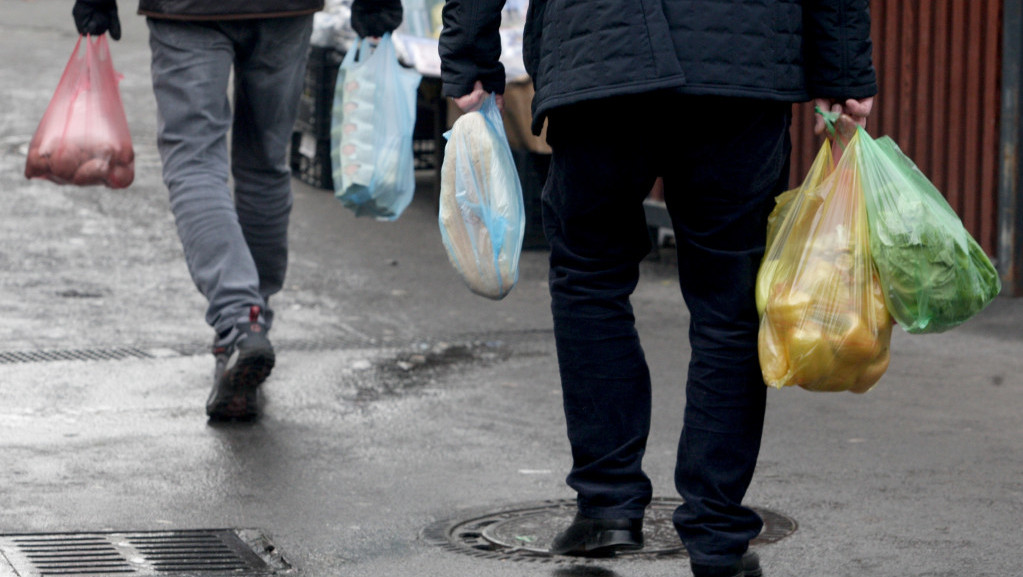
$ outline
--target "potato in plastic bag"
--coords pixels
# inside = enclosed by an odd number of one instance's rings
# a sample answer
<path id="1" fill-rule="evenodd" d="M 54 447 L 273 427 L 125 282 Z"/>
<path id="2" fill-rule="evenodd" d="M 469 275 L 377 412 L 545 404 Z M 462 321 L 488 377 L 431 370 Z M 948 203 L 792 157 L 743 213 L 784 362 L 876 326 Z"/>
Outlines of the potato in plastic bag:
<path id="1" fill-rule="evenodd" d="M 441 172 L 441 187 L 438 218 L 443 240 L 450 262 L 473 293 L 496 300 L 504 298 L 516 284 L 518 277 L 518 263 L 523 242 L 525 216 L 521 185 L 504 129 L 503 121 L 492 94 L 488 95 L 480 111 L 466 113 L 457 119 L 449 132 Z"/>
<path id="2" fill-rule="evenodd" d="M 830 143 L 825 142 L 802 187 L 781 195 L 769 221 L 769 241 L 757 281 L 757 303 L 761 318 L 758 346 L 761 368 L 766 385 L 778 388 L 796 385 L 808 390 L 866 392 L 876 384 L 888 367 L 892 320 L 886 308 L 878 276 L 870 255 L 866 213 L 854 148 L 851 143 L 836 166 L 831 170 Z"/>
<path id="3" fill-rule="evenodd" d="M 41 178 L 60 184 L 81 186 L 102 185 L 115 189 L 127 188 L 134 181 L 134 152 L 131 137 L 118 87 L 120 76 L 113 67 L 107 37 L 103 34 L 98 36 L 80 36 L 52 97 L 30 143 L 25 169 L 26 178 Z"/>

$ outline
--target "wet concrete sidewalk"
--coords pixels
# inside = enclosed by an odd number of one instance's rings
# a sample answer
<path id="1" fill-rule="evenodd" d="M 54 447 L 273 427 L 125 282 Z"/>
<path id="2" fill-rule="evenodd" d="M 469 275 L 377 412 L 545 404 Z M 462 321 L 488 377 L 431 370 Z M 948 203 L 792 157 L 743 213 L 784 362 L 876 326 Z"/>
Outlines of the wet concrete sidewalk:
<path id="1" fill-rule="evenodd" d="M 76 39 L 68 3 L 55 0 L 1 0 L 0 53 L 6 56 L 0 86 L 0 184 L 6 203 L 0 214 L 0 531 L 0 577 L 11 577 L 12 535 L 82 533 L 115 534 L 247 528 L 274 544 L 271 569 L 312 576 L 687 576 L 687 561 L 677 552 L 586 562 L 535 554 L 556 527 L 535 525 L 523 512 L 538 511 L 556 521 L 565 518 L 572 494 L 562 482 L 570 464 L 553 346 L 544 252 L 524 253 L 520 281 L 508 298 L 497 303 L 471 295 L 451 269 L 440 241 L 430 174 L 423 174 L 416 201 L 395 224 L 356 219 L 326 192 L 296 182 L 289 281 L 274 303 L 279 364 L 266 384 L 266 418 L 250 426 L 210 426 L 202 412 L 213 369 L 203 300 L 189 281 L 159 175 L 145 24 L 122 2 L 123 39 L 112 47 L 137 153 L 137 182 L 127 190 L 63 187 L 22 178 L 25 149 Z M 863 396 L 771 390 L 761 463 L 748 503 L 767 512 L 775 534 L 758 546 L 768 577 L 1015 576 L 1023 537 L 1023 354 L 1023 299 L 1000 298 L 973 321 L 942 335 L 893 337 L 891 367 L 876 389 Z M 651 536 L 662 537 L 660 517 L 676 497 L 672 476 L 688 356 L 687 317 L 670 262 L 647 261 L 633 304 L 654 380 L 654 420 L 646 461 L 659 505 L 651 513 Z M 16 564 L 13 575 L 36 575 L 38 569 Z"/>

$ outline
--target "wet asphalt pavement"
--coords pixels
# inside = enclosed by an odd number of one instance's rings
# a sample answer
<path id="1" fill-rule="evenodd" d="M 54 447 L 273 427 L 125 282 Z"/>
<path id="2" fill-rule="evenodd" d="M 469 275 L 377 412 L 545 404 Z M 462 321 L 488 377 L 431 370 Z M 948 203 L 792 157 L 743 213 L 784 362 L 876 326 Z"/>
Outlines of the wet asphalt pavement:
<path id="1" fill-rule="evenodd" d="M 0 534 L 255 528 L 270 536 L 297 574 L 313 576 L 687 576 L 684 558 L 541 563 L 467 555 L 424 539 L 423 530 L 443 520 L 573 497 L 562 481 L 570 465 L 553 347 L 544 251 L 524 252 L 519 283 L 506 299 L 497 303 L 470 294 L 448 264 L 438 230 L 432 176 L 424 172 L 414 205 L 394 224 L 355 218 L 328 193 L 296 181 L 289 280 L 274 302 L 278 364 L 266 385 L 266 415 L 257 424 L 211 426 L 202 412 L 213 369 L 203 301 L 189 280 L 159 174 L 145 25 L 131 3 L 121 2 L 124 37 L 112 49 L 136 149 L 136 182 L 127 190 L 63 187 L 22 178 L 28 143 L 76 40 L 68 2 L 57 0 L 0 0 L 0 192 L 0 465 Z M 1000 298 L 978 317 L 950 333 L 927 336 L 894 335 L 891 367 L 875 390 L 863 396 L 770 390 L 764 448 L 748 503 L 786 515 L 799 525 L 793 533 L 758 549 L 769 577 L 999 577 L 1019 574 L 1023 511 L 1023 299 Z M 672 475 L 688 356 L 687 319 L 669 258 L 646 261 L 634 304 L 654 380 L 654 421 L 646 462 L 658 498 L 675 498 Z M 61 360 L 72 350 L 92 360 Z"/>

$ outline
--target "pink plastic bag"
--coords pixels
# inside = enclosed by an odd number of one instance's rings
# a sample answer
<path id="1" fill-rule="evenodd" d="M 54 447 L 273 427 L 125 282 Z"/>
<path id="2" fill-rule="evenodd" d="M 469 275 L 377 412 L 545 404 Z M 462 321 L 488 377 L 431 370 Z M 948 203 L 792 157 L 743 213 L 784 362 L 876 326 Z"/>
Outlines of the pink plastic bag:
<path id="1" fill-rule="evenodd" d="M 51 100 L 30 143 L 25 172 L 26 178 L 42 178 L 61 184 L 84 186 L 102 184 L 115 189 L 128 187 L 134 179 L 134 153 L 123 105 L 118 90 L 119 76 L 113 68 L 106 34 L 80 37 Z"/>

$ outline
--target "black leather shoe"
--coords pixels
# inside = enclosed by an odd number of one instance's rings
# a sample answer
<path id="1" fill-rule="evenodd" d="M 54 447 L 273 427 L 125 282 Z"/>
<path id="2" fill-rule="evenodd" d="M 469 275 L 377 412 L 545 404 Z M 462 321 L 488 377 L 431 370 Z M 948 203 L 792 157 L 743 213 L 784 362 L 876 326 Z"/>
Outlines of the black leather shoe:
<path id="1" fill-rule="evenodd" d="M 759 556 L 754 551 L 747 551 L 742 558 L 743 577 L 763 577 L 763 573 L 759 561 Z"/>
<path id="2" fill-rule="evenodd" d="M 609 557 L 620 551 L 634 551 L 643 548 L 642 519 L 617 518 L 613 519 L 590 519 L 577 514 L 571 525 L 555 537 L 550 548 L 551 554 L 560 555 L 595 557 Z"/>
<path id="3" fill-rule="evenodd" d="M 747 551 L 739 562 L 728 566 L 712 566 L 693 564 L 691 566 L 694 577 L 763 577 L 763 573 L 759 563 L 759 557 L 754 551 Z"/>

